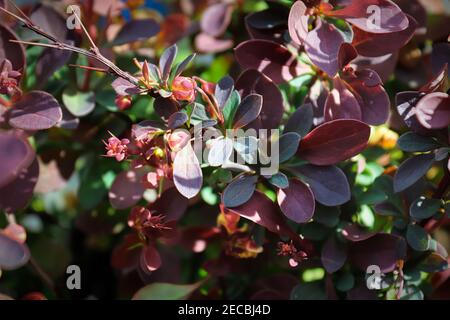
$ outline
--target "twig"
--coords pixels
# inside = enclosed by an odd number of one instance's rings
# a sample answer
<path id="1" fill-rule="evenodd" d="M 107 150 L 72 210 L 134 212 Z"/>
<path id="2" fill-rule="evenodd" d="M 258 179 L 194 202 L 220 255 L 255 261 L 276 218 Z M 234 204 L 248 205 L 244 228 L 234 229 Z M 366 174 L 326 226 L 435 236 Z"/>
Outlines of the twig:
<path id="1" fill-rule="evenodd" d="M 21 43 L 27 45 L 33 45 L 53 48 L 77 53 L 96 60 L 107 67 L 109 71 L 119 77 L 124 79 L 137 86 L 139 86 L 139 80 L 130 74 L 117 67 L 114 63 L 103 56 L 93 42 L 91 37 L 88 34 L 88 38 L 91 43 L 91 49 L 87 50 L 64 43 L 41 29 L 37 26 L 29 19 L 25 19 L 1 7 L 0 10 L 13 17 L 17 20 L 23 23 L 24 27 L 51 41 L 53 43 L 48 44 L 33 42 L 10 40 L 12 42 Z M 87 32 L 80 20 L 79 20 L 85 31 Z"/>

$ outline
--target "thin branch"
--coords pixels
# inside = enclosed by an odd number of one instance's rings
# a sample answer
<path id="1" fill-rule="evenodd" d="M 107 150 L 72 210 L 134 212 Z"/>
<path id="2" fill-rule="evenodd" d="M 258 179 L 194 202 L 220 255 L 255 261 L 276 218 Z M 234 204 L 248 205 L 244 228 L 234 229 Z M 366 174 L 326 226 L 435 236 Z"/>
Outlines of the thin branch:
<path id="1" fill-rule="evenodd" d="M 49 40 L 53 43 L 51 44 L 45 44 L 41 43 L 11 40 L 10 41 L 24 44 L 29 45 L 35 45 L 73 52 L 77 53 L 96 60 L 107 67 L 110 72 L 115 74 L 115 75 L 128 81 L 136 86 L 139 86 L 139 80 L 130 74 L 124 71 L 118 67 L 111 61 L 104 57 L 99 51 L 95 45 L 91 50 L 87 50 L 70 45 L 63 42 L 57 39 L 51 35 L 47 33 L 34 24 L 31 20 L 22 18 L 15 14 L 1 7 L 0 6 L 0 10 L 13 17 L 19 21 L 22 22 L 24 27 Z M 90 42 L 92 40 L 89 35 Z"/>

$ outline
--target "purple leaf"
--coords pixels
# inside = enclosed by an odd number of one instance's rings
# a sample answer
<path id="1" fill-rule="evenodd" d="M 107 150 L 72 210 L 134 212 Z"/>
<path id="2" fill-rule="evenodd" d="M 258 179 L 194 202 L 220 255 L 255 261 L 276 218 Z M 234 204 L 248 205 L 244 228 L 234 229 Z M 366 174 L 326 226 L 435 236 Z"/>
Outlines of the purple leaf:
<path id="1" fill-rule="evenodd" d="M 151 19 L 143 19 L 139 20 L 132 20 L 126 23 L 121 29 L 111 44 L 116 45 L 121 45 L 132 42 L 139 41 L 143 41 L 148 39 L 156 35 L 160 32 L 160 26 L 155 20 Z"/>
<path id="2" fill-rule="evenodd" d="M 167 120 L 175 113 L 178 111 L 178 107 L 177 103 L 173 100 L 169 98 L 165 98 L 158 96 L 159 97 L 155 98 L 153 106 L 156 112 L 162 119 Z"/>
<path id="3" fill-rule="evenodd" d="M 244 204 L 238 207 L 229 210 L 266 228 L 270 231 L 282 235 L 289 235 L 292 231 L 290 230 L 275 204 L 261 192 L 255 191 L 252 197 Z"/>
<path id="4" fill-rule="evenodd" d="M 37 9 L 31 14 L 30 18 L 39 28 L 53 36 L 58 39 L 62 40 L 66 39 L 68 29 L 66 25 L 65 20 L 62 15 L 51 6 L 43 5 L 39 5 Z"/>
<path id="5" fill-rule="evenodd" d="M 306 165 L 293 169 L 293 172 L 300 175 L 305 182 L 307 182 L 313 193 L 316 200 L 320 203 L 326 206 L 335 206 L 343 204 L 349 201 L 351 197 L 350 187 L 346 177 L 340 168 L 333 166 L 323 166 Z"/>
<path id="6" fill-rule="evenodd" d="M 321 255 L 321 260 L 324 267 L 328 273 L 333 273 L 341 269 L 345 262 L 347 258 L 347 248 L 344 244 L 340 242 L 334 237 L 330 237 L 325 243 L 322 248 Z"/>
<path id="7" fill-rule="evenodd" d="M 279 138 L 279 163 L 282 163 L 287 161 L 293 157 L 297 151 L 301 138 L 301 136 L 297 133 L 293 132 L 289 132 L 284 134 Z"/>
<path id="8" fill-rule="evenodd" d="M 407 17 L 396 4 L 388 0 L 367 0 L 363 1 L 359 0 L 353 0 L 345 8 L 329 12 L 331 16 L 344 19 L 363 30 L 370 33 L 389 33 L 398 32 L 404 30 L 408 27 L 408 19 Z"/>
<path id="9" fill-rule="evenodd" d="M 344 119 L 340 119 L 324 123 L 316 128 L 303 138 L 300 144 L 298 155 L 311 163 L 317 165 L 331 165 L 350 158 L 358 154 L 366 148 L 370 134 L 370 127 L 364 123 L 356 120 Z"/>
<path id="10" fill-rule="evenodd" d="M 251 198 L 255 191 L 257 181 L 259 176 L 251 175 L 253 176 L 244 176 L 237 179 L 231 182 L 225 189 L 222 197 L 224 206 L 228 208 L 232 208 L 237 207 L 246 203 Z"/>
<path id="11" fill-rule="evenodd" d="M 389 117 L 390 105 L 389 97 L 385 90 L 381 85 L 371 86 L 367 86 L 367 81 L 374 81 L 369 79 L 369 80 L 359 76 L 358 78 L 349 80 L 346 79 L 348 84 L 351 86 L 361 108 L 362 116 L 362 121 L 371 125 L 380 125 L 385 123 Z"/>
<path id="12" fill-rule="evenodd" d="M 185 147 L 176 154 L 173 165 L 173 179 L 176 187 L 181 194 L 187 198 L 190 199 L 197 195 L 201 188 L 203 180 L 202 171 L 198 160 L 192 147 L 190 143 L 187 143 Z"/>
<path id="13" fill-rule="evenodd" d="M 4 210 L 8 212 L 12 212 L 23 209 L 25 208 L 31 198 L 38 179 L 39 173 L 39 164 L 36 158 L 29 167 L 22 169 L 15 180 L 6 185 L 0 189 L 0 209 Z"/>
<path id="14" fill-rule="evenodd" d="M 131 207 L 137 203 L 141 199 L 145 189 L 141 181 L 141 173 L 133 170 L 120 172 L 113 183 L 109 192 L 109 199 L 112 206 L 117 209 L 126 209 Z"/>
<path id="15" fill-rule="evenodd" d="M 13 134 L 4 133 L 0 132 L 0 187 L 3 187 L 13 181 L 21 172 L 24 168 L 28 168 L 34 159 L 35 157 L 34 152 L 28 143 L 23 139 Z"/>
<path id="16" fill-rule="evenodd" d="M 376 235 L 376 233 L 364 230 L 357 225 L 355 224 L 349 224 L 349 225 L 342 229 L 342 235 L 348 240 L 352 242 L 357 242 L 366 240 Z"/>
<path id="17" fill-rule="evenodd" d="M 233 128 L 238 129 L 243 127 L 247 125 L 256 119 L 260 115 L 263 103 L 263 99 L 261 95 L 255 94 L 250 94 L 244 98 L 238 108 L 234 117 L 234 121 Z"/>
<path id="18" fill-rule="evenodd" d="M 423 176 L 424 176 L 434 163 L 435 159 L 434 154 L 433 153 L 429 154 L 423 154 L 412 157 L 403 162 L 398 169 L 394 177 L 394 189 L 396 193 L 403 191 L 414 184 L 416 182 Z"/>
<path id="19" fill-rule="evenodd" d="M 346 66 L 352 61 L 357 58 L 358 54 L 354 46 L 348 43 L 343 43 L 340 48 L 339 50 L 338 57 L 338 61 L 339 69 L 341 70 Z"/>
<path id="20" fill-rule="evenodd" d="M 150 209 L 158 214 L 163 215 L 166 221 L 178 220 L 182 217 L 186 210 L 188 206 L 188 200 L 178 192 L 176 188 L 172 187 L 172 188 L 166 190 L 162 193 L 161 197 L 156 200 L 152 205 L 151 203 Z"/>
<path id="21" fill-rule="evenodd" d="M 18 38 L 12 30 L 5 26 L 0 25 L 0 62 L 4 60 L 4 59 L 8 59 L 12 64 L 13 70 L 18 71 L 22 73 L 25 69 L 26 60 L 25 59 L 25 51 L 24 47 L 20 44 L 11 42 L 10 40 L 18 40 Z"/>
<path id="22" fill-rule="evenodd" d="M 305 49 L 308 56 L 315 65 L 327 73 L 332 79 L 339 70 L 339 53 L 341 46 L 344 42 L 343 35 L 337 30 L 335 26 L 320 19 L 317 20 L 316 28 L 309 32 L 305 40 Z"/>
<path id="23" fill-rule="evenodd" d="M 46 48 L 42 53 L 38 59 L 36 66 L 35 73 L 36 71 L 37 84 L 40 88 L 44 86 L 49 78 L 58 70 L 62 67 L 67 64 L 71 57 L 72 53 L 68 51 L 62 50 L 56 50 L 52 48 Z"/>
<path id="24" fill-rule="evenodd" d="M 278 203 L 280 207 L 282 212 L 290 219 L 298 223 L 306 223 L 311 220 L 314 214 L 315 206 L 314 196 L 310 188 L 304 183 L 297 179 L 291 179 L 287 188 L 278 190 L 277 197 Z"/>
<path id="25" fill-rule="evenodd" d="M 296 132 L 302 137 L 306 136 L 309 131 L 313 125 L 313 108 L 310 103 L 306 103 L 298 108 L 290 117 L 284 129 L 283 133 L 292 132 Z"/>
<path id="26" fill-rule="evenodd" d="M 195 46 L 198 52 L 203 53 L 217 53 L 225 51 L 233 47 L 234 43 L 232 39 L 217 39 L 205 33 L 199 33 L 195 38 Z"/>
<path id="27" fill-rule="evenodd" d="M 350 119 L 361 120 L 361 109 L 357 99 L 351 91 L 347 84 L 338 77 L 333 79 L 333 85 L 334 87 L 330 93 L 326 101 L 324 113 L 325 121 L 329 121 L 339 119 Z"/>
<path id="28" fill-rule="evenodd" d="M 159 62 L 159 68 L 161 72 L 161 76 L 163 81 L 167 81 L 169 77 L 171 69 L 177 55 L 178 49 L 176 45 L 172 45 L 172 46 L 166 49 L 161 56 Z"/>
<path id="29" fill-rule="evenodd" d="M 140 88 L 128 81 L 122 78 L 117 78 L 112 82 L 112 86 L 117 94 L 118 95 L 123 96 L 139 94 L 141 90 Z"/>
<path id="30" fill-rule="evenodd" d="M 140 265 L 145 273 L 150 273 L 158 269 L 161 265 L 161 258 L 159 253 L 155 247 L 151 244 L 144 246 L 144 247 L 141 252 L 140 261 Z"/>
<path id="31" fill-rule="evenodd" d="M 450 97 L 447 93 L 435 92 L 425 96 L 417 103 L 416 110 L 416 116 L 421 125 L 428 129 L 440 129 L 445 128 L 450 125 Z"/>
<path id="32" fill-rule="evenodd" d="M 290 11 L 288 20 L 289 34 L 292 40 L 298 45 L 303 45 L 304 42 L 308 34 L 308 22 L 309 16 L 306 15 L 306 11 L 307 9 L 303 1 L 296 1 L 292 6 Z"/>
<path id="33" fill-rule="evenodd" d="M 275 42 L 264 40 L 248 40 L 238 45 L 235 49 L 235 55 L 238 62 L 243 69 L 255 69 L 261 72 L 278 84 L 291 80 L 310 68 L 299 63 L 292 53 L 285 47 Z"/>
<path id="34" fill-rule="evenodd" d="M 27 246 L 16 241 L 3 234 L 0 233 L 0 269 L 9 270 L 13 270 L 21 267 L 27 263 L 30 257 L 30 253 Z"/>
<path id="35" fill-rule="evenodd" d="M 215 37 L 221 36 L 226 30 L 231 21 L 232 11 L 233 13 L 233 8 L 230 4 L 224 3 L 218 3 L 208 7 L 203 14 L 200 24 L 201 28 L 203 32 Z"/>
<path id="36" fill-rule="evenodd" d="M 236 83 L 236 88 L 242 97 L 246 96 L 253 93 L 260 94 L 263 98 L 263 102 L 261 112 L 257 119 L 248 125 L 248 128 L 252 128 L 256 130 L 263 128 L 266 129 L 273 129 L 278 128 L 282 118 L 284 110 L 283 105 L 283 97 L 277 85 L 265 75 L 256 70 L 248 70 L 241 74 Z"/>
<path id="37" fill-rule="evenodd" d="M 418 24 L 414 18 L 408 15 L 407 15 L 409 22 L 409 27 L 402 31 L 393 33 L 370 33 L 355 27 L 354 30 L 354 36 L 353 43 L 358 53 L 361 55 L 369 57 L 379 57 L 397 51 L 407 44 L 413 37 L 417 28 Z M 381 43 L 384 45 L 379 45 Z"/>
<path id="38" fill-rule="evenodd" d="M 62 118 L 62 111 L 56 99 L 51 95 L 42 91 L 33 91 L 23 96 L 19 101 L 15 103 L 9 115 L 9 124 L 17 128 L 25 130 L 41 130 L 50 128 L 57 124 Z"/>
<path id="39" fill-rule="evenodd" d="M 392 234 L 379 233 L 366 240 L 352 243 L 350 247 L 349 256 L 352 263 L 354 265 L 362 271 L 366 271 L 367 267 L 371 265 L 376 265 L 380 267 L 382 273 L 392 272 L 396 268 L 398 260 L 405 258 L 405 251 L 406 245 L 404 239 Z"/>
<path id="40" fill-rule="evenodd" d="M 217 83 L 215 90 L 215 94 L 214 94 L 218 104 L 219 108 L 222 110 L 226 104 L 232 93 L 234 89 L 234 83 L 233 79 L 229 76 L 227 76 L 223 78 Z"/>
<path id="41" fill-rule="evenodd" d="M 188 116 L 186 113 L 182 112 L 175 112 L 169 117 L 168 122 L 168 128 L 171 129 L 175 129 L 180 127 L 185 124 L 188 120 Z"/>

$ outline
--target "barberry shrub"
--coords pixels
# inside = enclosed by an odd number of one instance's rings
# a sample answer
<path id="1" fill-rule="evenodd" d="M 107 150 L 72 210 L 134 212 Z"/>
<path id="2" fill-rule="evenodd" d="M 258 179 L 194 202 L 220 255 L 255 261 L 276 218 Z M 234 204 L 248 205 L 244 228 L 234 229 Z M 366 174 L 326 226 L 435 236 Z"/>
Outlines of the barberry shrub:
<path id="1" fill-rule="evenodd" d="M 450 247 L 450 176 L 449 19 L 443 0 L 343 0 L 165 1 L 160 7 L 139 1 L 63 1 L 52 7 L 32 1 L 0 1 L 0 211 L 0 297 L 38 300 L 88 297 L 150 299 L 365 299 L 400 300 L 450 298 L 449 260 L 447 251 Z M 79 265 L 83 279 L 82 290 L 72 291 L 64 285 L 68 265 Z"/>

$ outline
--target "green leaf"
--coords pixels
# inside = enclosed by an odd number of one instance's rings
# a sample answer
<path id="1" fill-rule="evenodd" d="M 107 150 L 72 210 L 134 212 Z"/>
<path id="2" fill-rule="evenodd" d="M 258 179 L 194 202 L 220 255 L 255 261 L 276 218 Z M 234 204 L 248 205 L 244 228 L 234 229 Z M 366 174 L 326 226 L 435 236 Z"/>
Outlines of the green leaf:
<path id="1" fill-rule="evenodd" d="M 403 290 L 400 300 L 424 300 L 424 295 L 423 293 L 418 287 L 414 286 L 408 286 L 403 289 Z"/>
<path id="2" fill-rule="evenodd" d="M 420 226 L 415 224 L 410 224 L 407 229 L 406 238 L 408 243 L 414 250 L 419 251 L 427 251 L 429 248 L 429 236 L 427 232 Z"/>
<path id="3" fill-rule="evenodd" d="M 339 291 L 346 292 L 353 288 L 355 283 L 355 279 L 352 273 L 348 272 L 347 272 L 339 276 L 339 277 L 336 282 L 336 287 Z"/>
<path id="4" fill-rule="evenodd" d="M 407 132 L 400 137 L 396 145 L 402 150 L 406 152 L 424 152 L 433 150 L 439 147 L 441 145 L 437 141 L 430 137 L 426 137 L 412 132 Z"/>
<path id="5" fill-rule="evenodd" d="M 188 298 L 190 294 L 191 294 L 201 286 L 202 282 L 186 285 L 173 284 L 169 283 L 153 283 L 142 288 L 133 296 L 133 300 L 182 300 Z"/>
<path id="6" fill-rule="evenodd" d="M 411 204 L 409 212 L 411 217 L 418 221 L 429 218 L 438 213 L 441 206 L 441 200 L 435 199 L 428 199 L 422 196 L 417 199 Z"/>
<path id="7" fill-rule="evenodd" d="M 62 95 L 62 99 L 64 104 L 71 114 L 77 117 L 82 117 L 87 115 L 93 111 L 95 107 L 95 96 L 94 92 L 80 92 L 72 88 L 69 88 L 64 91 Z"/>

